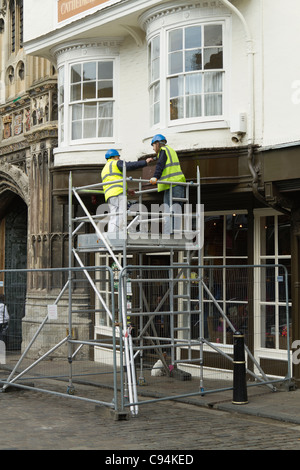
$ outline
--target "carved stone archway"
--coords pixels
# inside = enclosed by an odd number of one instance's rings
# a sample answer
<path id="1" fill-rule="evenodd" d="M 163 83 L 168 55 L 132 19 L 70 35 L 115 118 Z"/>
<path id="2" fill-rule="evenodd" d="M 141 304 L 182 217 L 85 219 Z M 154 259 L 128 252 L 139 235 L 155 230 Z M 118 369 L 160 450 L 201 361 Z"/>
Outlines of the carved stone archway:
<path id="1" fill-rule="evenodd" d="M 21 169 L 15 165 L 8 162 L 4 159 L 5 160 L 0 160 L 0 196 L 6 191 L 10 191 L 16 194 L 21 197 L 28 206 L 30 205 L 29 196 L 29 179 L 26 173 Z"/>

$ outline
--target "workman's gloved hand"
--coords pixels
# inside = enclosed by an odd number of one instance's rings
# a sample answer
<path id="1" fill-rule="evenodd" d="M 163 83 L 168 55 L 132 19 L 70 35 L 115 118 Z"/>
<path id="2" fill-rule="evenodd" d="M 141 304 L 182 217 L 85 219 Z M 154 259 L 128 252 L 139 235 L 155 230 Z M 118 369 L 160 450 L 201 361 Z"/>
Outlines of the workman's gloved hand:
<path id="1" fill-rule="evenodd" d="M 157 178 L 152 177 L 150 180 L 150 182 L 153 186 L 154 185 L 157 183 Z"/>

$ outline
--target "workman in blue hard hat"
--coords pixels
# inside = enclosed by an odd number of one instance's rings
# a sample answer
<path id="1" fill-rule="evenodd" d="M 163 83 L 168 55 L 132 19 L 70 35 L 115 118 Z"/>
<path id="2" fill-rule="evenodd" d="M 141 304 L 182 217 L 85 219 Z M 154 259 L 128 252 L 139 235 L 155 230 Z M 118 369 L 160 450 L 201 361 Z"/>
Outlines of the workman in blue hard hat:
<path id="1" fill-rule="evenodd" d="M 109 219 L 108 232 L 114 232 L 121 228 L 121 222 L 122 218 L 118 215 L 126 209 L 122 207 L 123 185 L 123 167 L 124 163 L 120 158 L 119 152 L 115 149 L 111 149 L 106 152 L 105 157 L 107 162 L 101 173 L 102 182 L 105 183 L 103 187 L 104 191 L 105 200 L 109 205 L 111 215 Z M 136 170 L 146 166 L 153 161 L 153 158 L 146 158 L 148 159 L 135 162 L 126 162 L 126 172 Z"/>
<path id="2" fill-rule="evenodd" d="M 173 184 L 171 189 L 171 185 L 162 183 L 164 180 L 174 183 L 185 183 L 186 179 L 181 169 L 180 163 L 176 151 L 167 144 L 167 140 L 165 136 L 161 134 L 156 134 L 152 139 L 151 144 L 155 152 L 158 156 L 158 160 L 153 177 L 149 180 L 152 185 L 157 185 L 158 192 L 164 191 L 164 202 L 166 211 L 170 212 L 170 208 L 172 205 L 172 212 L 178 215 L 171 219 L 171 217 L 165 217 L 163 227 L 163 233 L 168 234 L 177 232 L 181 232 L 181 217 L 183 205 L 183 200 L 185 197 L 185 186 L 178 184 Z"/>

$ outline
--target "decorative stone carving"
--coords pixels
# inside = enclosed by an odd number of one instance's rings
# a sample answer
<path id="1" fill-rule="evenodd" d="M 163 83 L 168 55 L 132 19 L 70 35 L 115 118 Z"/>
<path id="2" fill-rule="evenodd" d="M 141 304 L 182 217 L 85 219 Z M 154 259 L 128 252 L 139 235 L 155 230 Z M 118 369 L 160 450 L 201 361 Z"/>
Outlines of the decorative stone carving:
<path id="1" fill-rule="evenodd" d="M 0 171 L 2 183 L 6 188 L 9 187 L 9 189 L 20 196 L 29 207 L 30 202 L 29 195 L 29 185 L 28 178 L 27 174 L 22 171 L 21 169 L 16 166 L 11 164 L 6 161 L 0 160 Z M 0 193 L 3 192 L 3 185 L 2 187 L 2 192 L 0 188 Z"/>

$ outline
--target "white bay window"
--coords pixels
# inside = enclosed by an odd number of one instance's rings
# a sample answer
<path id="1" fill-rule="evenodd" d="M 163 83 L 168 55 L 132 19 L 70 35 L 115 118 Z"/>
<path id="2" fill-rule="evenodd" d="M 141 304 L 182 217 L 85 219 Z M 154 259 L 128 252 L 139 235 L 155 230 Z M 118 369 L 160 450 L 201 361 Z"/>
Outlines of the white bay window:
<path id="1" fill-rule="evenodd" d="M 102 40 L 96 42 L 88 40 L 80 44 L 74 43 L 57 47 L 54 51 L 57 58 L 58 72 L 59 148 L 57 155 L 65 149 L 72 151 L 87 145 L 94 149 L 109 145 L 116 140 L 116 107 L 119 102 L 116 83 L 119 72 L 119 49 L 121 42 L 120 38 Z"/>
<path id="2" fill-rule="evenodd" d="M 149 41 L 149 80 L 151 125 L 163 127 L 179 124 L 199 123 L 208 121 L 224 119 L 224 85 L 225 81 L 224 38 L 224 22 L 195 24 L 163 30 Z"/>

